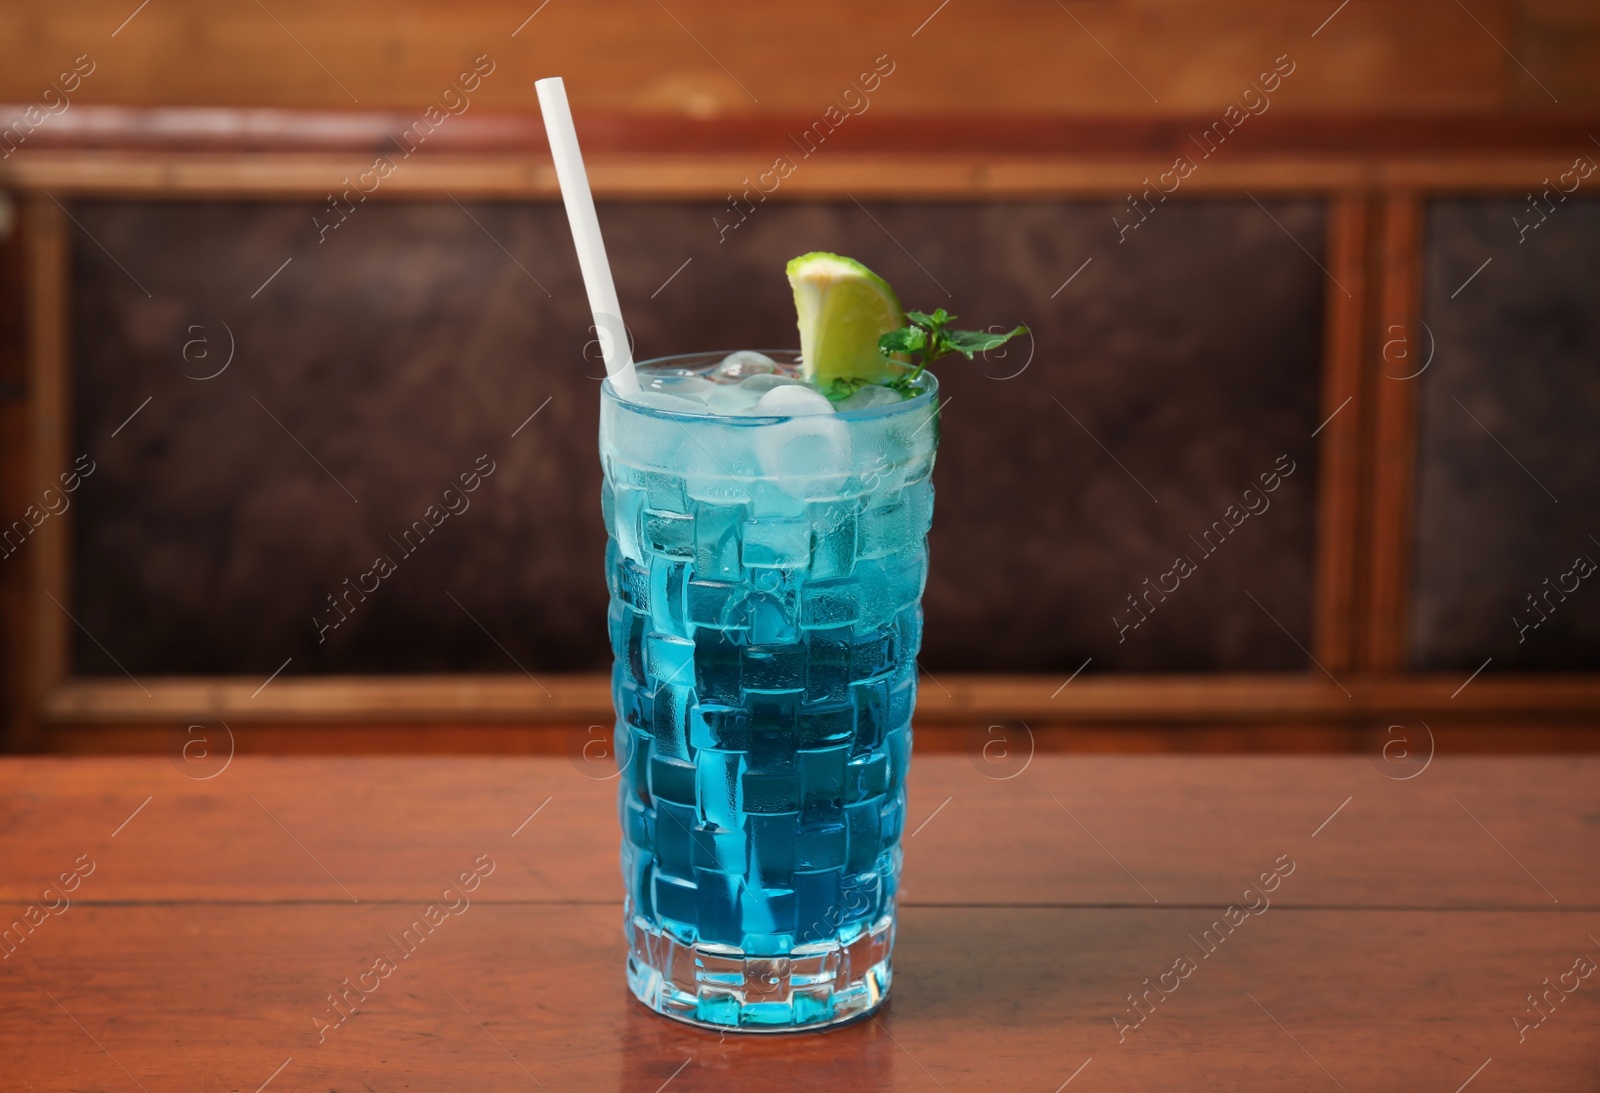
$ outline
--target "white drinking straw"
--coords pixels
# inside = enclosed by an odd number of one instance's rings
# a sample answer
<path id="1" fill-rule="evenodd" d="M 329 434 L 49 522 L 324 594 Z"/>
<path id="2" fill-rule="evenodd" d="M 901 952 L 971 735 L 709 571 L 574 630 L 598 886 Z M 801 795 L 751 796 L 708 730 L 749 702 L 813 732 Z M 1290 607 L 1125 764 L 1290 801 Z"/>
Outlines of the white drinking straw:
<path id="1" fill-rule="evenodd" d="M 564 85 L 560 76 L 537 80 L 535 85 L 560 187 L 608 376 L 615 391 L 625 397 L 640 390 L 629 341 L 605 248 Z"/>

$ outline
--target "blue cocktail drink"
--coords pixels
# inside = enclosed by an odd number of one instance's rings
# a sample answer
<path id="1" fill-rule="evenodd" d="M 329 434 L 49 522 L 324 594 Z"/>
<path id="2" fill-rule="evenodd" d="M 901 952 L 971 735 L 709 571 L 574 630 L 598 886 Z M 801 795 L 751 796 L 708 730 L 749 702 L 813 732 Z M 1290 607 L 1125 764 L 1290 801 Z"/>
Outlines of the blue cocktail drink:
<path id="1" fill-rule="evenodd" d="M 612 646 L 629 983 L 637 998 L 662 1014 L 706 1026 L 756 1031 L 814 1029 L 863 1015 L 881 1003 L 889 987 L 911 733 L 938 431 L 935 380 L 926 372 L 896 390 L 870 384 L 834 404 L 802 381 L 796 354 L 719 353 L 667 359 L 637 366 L 642 390 L 623 400 L 608 383 L 603 390 L 600 438 Z"/>
<path id="2" fill-rule="evenodd" d="M 605 367 L 600 430 L 622 844 L 628 984 L 638 999 L 661 1014 L 706 1027 L 767 1032 L 821 1028 L 865 1015 L 882 1003 L 889 990 L 909 760 L 938 430 L 937 384 L 925 366 L 954 353 L 971 360 L 1026 331 L 956 330 L 947 311 L 905 311 L 889 283 L 857 260 L 820 250 L 795 257 L 783 269 L 795 300 L 800 353 L 703 354 L 635 364 L 562 81 L 552 76 L 535 84 Z"/>

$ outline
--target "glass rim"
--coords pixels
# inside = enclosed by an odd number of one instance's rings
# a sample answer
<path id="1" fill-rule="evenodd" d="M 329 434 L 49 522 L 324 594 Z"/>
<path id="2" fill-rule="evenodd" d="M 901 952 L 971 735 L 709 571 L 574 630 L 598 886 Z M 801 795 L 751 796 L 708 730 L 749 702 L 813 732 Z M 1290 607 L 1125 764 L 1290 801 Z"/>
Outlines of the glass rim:
<path id="1" fill-rule="evenodd" d="M 635 414 L 676 422 L 714 422 L 743 426 L 757 426 L 795 420 L 794 415 L 724 414 L 709 411 L 704 413 L 687 413 L 634 403 L 619 395 L 607 377 L 601 381 L 602 396 Z M 923 384 L 922 390 L 898 403 L 854 410 L 835 410 L 833 417 L 847 421 L 873 420 L 910 412 L 936 400 L 939 386 L 937 378 L 932 372 L 924 370 L 919 378 Z M 674 354 L 636 362 L 635 368 L 640 371 L 672 366 L 677 362 L 692 360 L 717 360 L 739 350 L 717 350 Z M 799 349 L 745 349 L 775 358 L 781 356 L 799 358 Z"/>

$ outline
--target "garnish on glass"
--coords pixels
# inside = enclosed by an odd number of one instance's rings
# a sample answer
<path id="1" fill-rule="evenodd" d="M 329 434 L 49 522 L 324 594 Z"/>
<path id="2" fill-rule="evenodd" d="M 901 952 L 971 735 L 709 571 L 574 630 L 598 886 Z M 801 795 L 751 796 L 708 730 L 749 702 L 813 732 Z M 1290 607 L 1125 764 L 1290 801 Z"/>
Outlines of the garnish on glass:
<path id="1" fill-rule="evenodd" d="M 1027 327 L 1021 324 L 1008 332 L 973 331 L 951 329 L 949 324 L 958 317 L 940 308 L 931 314 L 915 311 L 907 312 L 908 325 L 879 337 L 879 352 L 892 359 L 896 353 L 913 357 L 912 369 L 900 375 L 887 385 L 907 394 L 928 364 L 952 353 L 958 353 L 970 361 L 978 354 L 999 347 L 1011 339 L 1027 332 Z"/>
<path id="2" fill-rule="evenodd" d="M 854 259 L 827 252 L 814 252 L 794 258 L 785 269 L 795 296 L 804 377 L 837 404 L 868 385 L 884 386 L 907 398 L 916 393 L 915 384 L 928 364 L 953 352 L 971 360 L 976 354 L 994 349 L 1027 330 L 1024 325 L 1003 333 L 951 330 L 949 324 L 956 318 L 941 308 L 931 314 L 904 311 L 888 282 Z"/>

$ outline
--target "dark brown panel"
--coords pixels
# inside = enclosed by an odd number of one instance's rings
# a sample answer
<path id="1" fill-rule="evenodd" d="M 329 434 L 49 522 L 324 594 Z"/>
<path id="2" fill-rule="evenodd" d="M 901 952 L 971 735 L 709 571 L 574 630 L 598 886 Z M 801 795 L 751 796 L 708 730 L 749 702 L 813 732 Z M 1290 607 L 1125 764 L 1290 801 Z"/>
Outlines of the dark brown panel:
<path id="1" fill-rule="evenodd" d="M 583 361 L 588 318 L 558 205 L 457 205 L 448 201 L 360 206 L 320 244 L 310 205 L 82 203 L 74 239 L 79 446 L 105 457 L 81 504 L 78 580 L 83 623 L 75 663 L 92 674 L 119 673 L 96 642 L 134 673 L 269 672 L 292 655 L 291 673 L 428 671 L 596 669 L 606 664 L 592 365 Z M 1314 202 L 1170 201 L 1118 242 L 1126 207 L 1080 202 L 763 205 L 720 244 L 716 206 L 611 203 L 601 213 L 639 354 L 794 340 L 783 260 L 809 248 L 850 252 L 884 272 L 912 306 L 954 305 L 968 324 L 1028 322 L 1037 346 L 1002 359 L 942 367 L 946 405 L 924 663 L 930 670 L 1073 671 L 1092 655 L 1095 670 L 1299 669 L 1309 639 L 1321 334 L 1323 215 Z M 497 470 L 412 556 L 392 541 L 485 452 Z M 1294 472 L 1208 555 L 1199 541 L 1284 454 Z M 318 643 L 330 593 L 344 595 L 382 552 L 398 570 Z M 1198 567 L 1164 602 L 1153 586 L 1181 555 Z M 199 351 L 223 352 L 231 333 L 236 358 L 211 380 Z M 1150 620 L 1118 636 L 1140 593 Z"/>
<path id="2" fill-rule="evenodd" d="M 1424 316 L 1438 347 L 1432 365 L 1421 378 L 1414 596 L 1411 611 L 1411 661 L 1417 668 L 1474 670 L 1493 656 L 1490 670 L 1593 670 L 1600 666 L 1600 570 L 1580 578 L 1573 565 L 1581 557 L 1600 564 L 1600 433 L 1600 374 L 1594 363 L 1600 356 L 1600 201 L 1561 197 L 1553 189 L 1542 221 L 1525 199 L 1434 201 L 1429 210 Z"/>
<path id="3" fill-rule="evenodd" d="M 594 386 L 581 359 L 589 321 L 559 206 L 475 209 L 486 230 L 518 256 L 523 269 L 452 201 L 360 207 L 319 244 L 315 206 L 282 204 L 84 204 L 74 211 L 105 252 L 82 231 L 74 235 L 76 383 L 80 396 L 77 443 L 100 460 L 81 502 L 77 580 L 83 625 L 133 674 L 245 669 L 265 675 L 293 655 L 292 671 L 518 670 L 479 622 L 531 669 L 593 668 L 603 647 L 604 601 Z M 486 454 L 494 472 L 410 554 L 401 539 Z M 323 637 L 314 621 L 339 622 L 327 598 L 359 584 L 381 554 L 397 569 Z M 74 661 L 83 671 L 117 673 L 93 640 L 80 633 Z M 216 378 L 200 380 L 224 360 L 232 344 L 233 362 Z"/>

